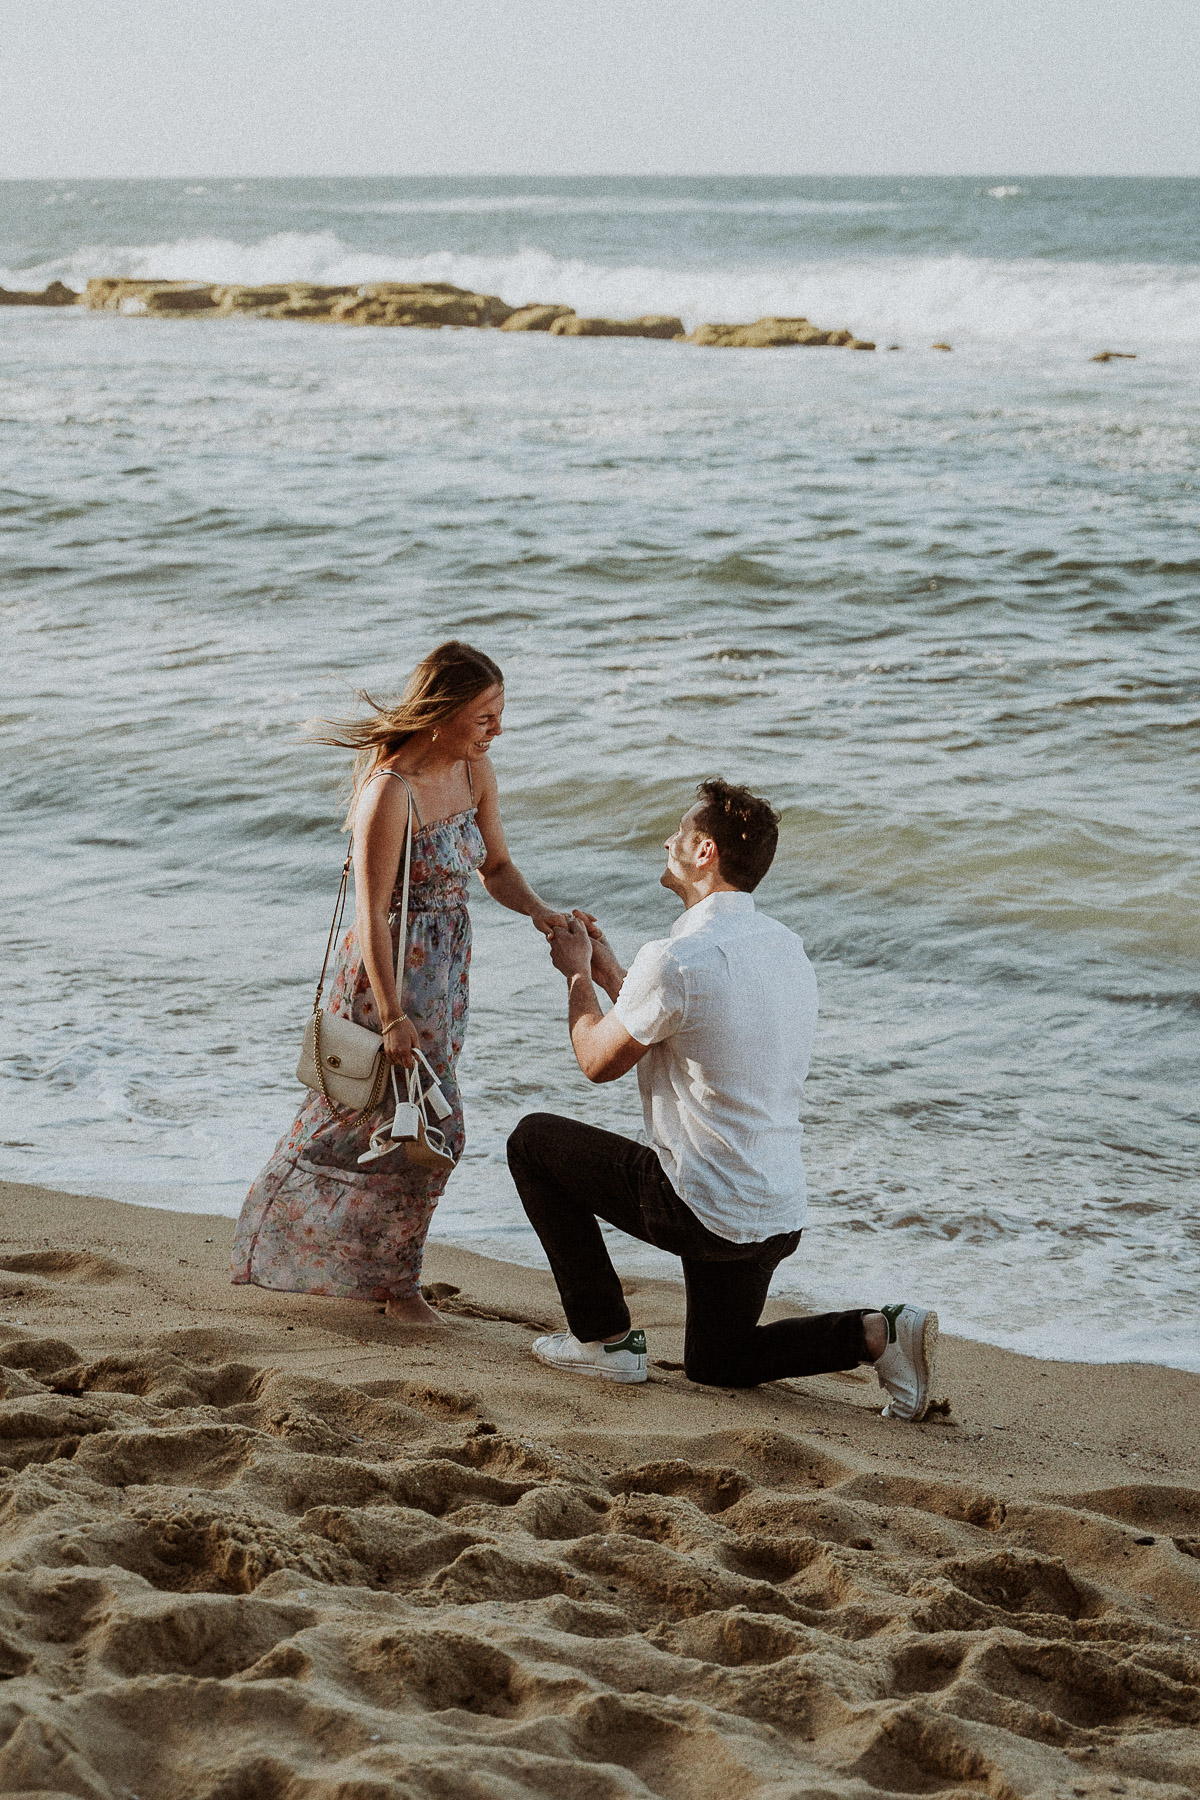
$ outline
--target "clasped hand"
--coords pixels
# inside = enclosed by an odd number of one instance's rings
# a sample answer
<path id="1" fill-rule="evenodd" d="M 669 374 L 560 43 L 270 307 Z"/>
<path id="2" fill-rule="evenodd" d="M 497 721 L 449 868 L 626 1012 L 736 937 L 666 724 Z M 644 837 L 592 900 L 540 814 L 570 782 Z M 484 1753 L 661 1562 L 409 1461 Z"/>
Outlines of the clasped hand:
<path id="1" fill-rule="evenodd" d="M 576 975 L 589 975 L 605 989 L 610 989 L 614 978 L 619 981 L 619 970 L 615 955 L 594 915 L 576 908 L 572 915 L 564 920 L 562 925 L 547 933 L 552 963 L 568 980 Z"/>
<path id="2" fill-rule="evenodd" d="M 562 924 L 547 934 L 552 963 L 557 970 L 569 979 L 573 976 L 590 973 L 592 956 L 592 940 L 585 917 L 577 911 L 563 920 Z"/>

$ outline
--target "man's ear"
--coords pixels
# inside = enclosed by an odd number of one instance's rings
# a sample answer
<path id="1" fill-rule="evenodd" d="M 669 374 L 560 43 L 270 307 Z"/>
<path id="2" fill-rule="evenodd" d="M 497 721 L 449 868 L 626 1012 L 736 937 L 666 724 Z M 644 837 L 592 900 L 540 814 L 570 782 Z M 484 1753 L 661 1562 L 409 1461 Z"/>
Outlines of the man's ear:
<path id="1" fill-rule="evenodd" d="M 695 853 L 695 859 L 699 867 L 706 869 L 711 868 L 719 862 L 719 851 L 714 839 L 709 836 L 702 836 Z"/>

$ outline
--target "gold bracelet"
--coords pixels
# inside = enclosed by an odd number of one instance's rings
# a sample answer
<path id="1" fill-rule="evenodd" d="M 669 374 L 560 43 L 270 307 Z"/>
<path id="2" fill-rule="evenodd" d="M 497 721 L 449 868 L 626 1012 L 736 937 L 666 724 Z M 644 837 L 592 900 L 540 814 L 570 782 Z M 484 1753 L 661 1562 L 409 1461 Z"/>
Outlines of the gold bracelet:
<path id="1" fill-rule="evenodd" d="M 407 1022 L 407 1014 L 401 1013 L 395 1018 L 385 1023 L 381 1021 L 381 1033 L 385 1035 L 398 1024 L 402 1022 Z"/>

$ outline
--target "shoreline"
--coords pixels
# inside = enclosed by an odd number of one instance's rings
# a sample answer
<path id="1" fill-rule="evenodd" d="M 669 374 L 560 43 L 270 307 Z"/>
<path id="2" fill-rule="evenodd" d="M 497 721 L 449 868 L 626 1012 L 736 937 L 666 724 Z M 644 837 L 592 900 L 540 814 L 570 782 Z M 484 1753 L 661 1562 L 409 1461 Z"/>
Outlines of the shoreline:
<path id="1" fill-rule="evenodd" d="M 339 1333 L 359 1315 L 373 1315 L 378 1309 L 362 1302 L 245 1286 L 234 1288 L 228 1277 L 228 1252 L 236 1220 L 220 1213 L 186 1212 L 0 1179 L 0 1327 L 37 1322 L 17 1320 L 16 1298 L 57 1328 L 63 1304 L 68 1318 L 91 1318 L 79 1299 L 89 1284 L 86 1274 L 39 1274 L 31 1265 L 17 1295 L 8 1253 L 36 1257 L 39 1242 L 47 1255 L 137 1256 L 142 1280 L 166 1283 L 176 1245 L 186 1242 L 198 1261 L 174 1260 L 194 1270 L 209 1307 L 232 1318 L 255 1295 L 265 1310 L 255 1325 L 298 1309 L 314 1309 L 313 1330 Z M 1060 1377 L 1063 1403 L 1084 1418 L 1095 1404 L 1084 1390 L 1107 1377 L 1091 1435 L 1105 1437 L 1101 1419 L 1114 1413 L 1113 1380 L 1123 1382 L 1128 1413 L 1119 1430 L 1135 1432 L 1139 1457 L 1152 1454 L 1167 1424 L 1155 1399 L 1163 1384 L 1183 1410 L 1192 1404 L 1200 1417 L 1200 1373 L 1161 1364 L 1133 1361 L 1089 1362 L 1038 1356 L 943 1331 L 938 1388 L 960 1426 L 967 1425 L 951 1391 L 957 1378 L 976 1404 L 990 1383 L 999 1394 L 1007 1381 L 1018 1404 L 1031 1381 Z M 437 1303 L 452 1316 L 471 1317 L 470 1306 L 482 1306 L 480 1317 L 527 1321 L 530 1331 L 564 1327 L 559 1302 L 548 1269 L 432 1240 L 426 1248 L 424 1284 L 435 1291 L 448 1285 L 469 1297 L 445 1296 Z M 628 1295 L 641 1301 L 652 1367 L 662 1358 L 672 1375 L 680 1369 L 683 1326 L 683 1281 L 637 1271 L 621 1277 Z M 872 1406 L 880 1410 L 886 1397 L 865 1372 L 858 1377 L 838 1374 L 773 1383 L 741 1395 L 779 1388 L 795 1395 L 839 1390 L 848 1383 L 867 1386 Z M 763 1315 L 765 1320 L 799 1315 L 805 1310 L 783 1296 L 771 1296 Z M 693 1396 L 736 1392 L 695 1386 L 679 1375 L 678 1385 Z M 978 1423 L 983 1426 L 1014 1406 L 983 1406 Z M 1189 1460 L 1200 1482 L 1200 1440 Z M 32 1213 L 43 1205 L 55 1209 L 40 1222 Z M 97 1283 L 106 1290 L 118 1276 L 102 1274 Z M 156 1304 L 172 1305 L 164 1290 Z M 193 1301 L 174 1302 L 193 1312 Z M 389 1343 L 390 1324 L 379 1341 Z M 396 1336 L 397 1349 L 409 1340 Z"/>
<path id="2" fill-rule="evenodd" d="M 578 1792 L 596 1800 L 809 1792 L 855 1800 L 911 1793 L 1110 1794 L 1186 1800 L 1200 1779 L 1200 1411 L 1200 1376 L 1148 1365 L 1054 1364 L 948 1337 L 937 1384 L 951 1406 L 915 1427 L 881 1419 L 882 1392 L 864 1370 L 736 1392 L 692 1386 L 680 1373 L 681 1286 L 638 1276 L 628 1282 L 650 1341 L 651 1379 L 643 1388 L 604 1387 L 541 1368 L 527 1353 L 534 1330 L 559 1323 L 550 1275 L 435 1244 L 425 1272 L 448 1329 L 397 1329 L 373 1306 L 230 1286 L 226 1270 L 233 1221 L 0 1183 L 0 1518 L 0 1655 L 6 1675 L 0 1789 L 159 1799 L 249 1791 L 425 1796 Z"/>
<path id="3" fill-rule="evenodd" d="M 1144 1368 L 1200 1377 L 1200 1366 L 1133 1356 L 1098 1357 L 1094 1359 L 996 1342 L 990 1338 L 943 1328 L 942 1337 L 1020 1358 L 1027 1362 L 1096 1371 L 1106 1368 Z M 62 1195 L 70 1199 L 156 1213 L 169 1217 L 199 1218 L 232 1228 L 237 1213 L 213 1212 L 204 1205 L 179 1205 L 162 1198 L 148 1199 L 117 1195 L 97 1195 L 82 1182 L 66 1187 L 22 1180 L 0 1171 L 0 1186 Z M 461 1253 L 505 1269 L 527 1273 L 545 1273 L 544 1260 L 531 1229 L 529 1233 L 529 1259 L 501 1254 L 498 1231 L 476 1231 L 456 1228 L 427 1246 L 427 1258 Z M 668 1254 L 629 1240 L 630 1249 L 623 1257 L 618 1246 L 613 1261 L 623 1281 L 642 1283 L 651 1280 L 682 1290 L 682 1278 L 657 1271 L 653 1266 L 656 1259 L 677 1264 Z M 777 1311 L 766 1316 L 786 1316 L 788 1312 L 841 1309 L 856 1304 L 855 1297 L 838 1293 L 822 1295 L 804 1289 L 798 1275 L 793 1285 L 801 1294 L 772 1294 L 770 1304 Z M 908 1297 L 921 1299 L 915 1289 Z M 158 1184 L 156 1190 L 168 1187 L 165 1182 Z"/>

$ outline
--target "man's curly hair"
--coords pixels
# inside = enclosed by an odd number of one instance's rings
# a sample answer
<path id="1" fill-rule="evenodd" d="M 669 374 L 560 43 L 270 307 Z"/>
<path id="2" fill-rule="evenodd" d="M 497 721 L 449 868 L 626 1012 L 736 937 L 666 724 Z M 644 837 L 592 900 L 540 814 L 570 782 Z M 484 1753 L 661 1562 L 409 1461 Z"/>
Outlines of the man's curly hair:
<path id="1" fill-rule="evenodd" d="M 777 848 L 780 816 L 765 799 L 752 794 L 748 788 L 714 777 L 700 782 L 696 794 L 702 805 L 696 817 L 697 828 L 715 841 L 718 850 L 720 874 L 725 880 L 742 891 L 753 892 L 769 869 Z"/>

